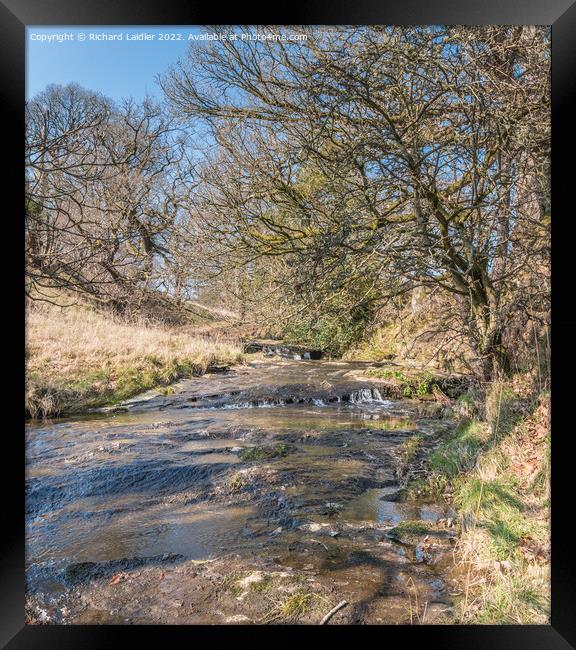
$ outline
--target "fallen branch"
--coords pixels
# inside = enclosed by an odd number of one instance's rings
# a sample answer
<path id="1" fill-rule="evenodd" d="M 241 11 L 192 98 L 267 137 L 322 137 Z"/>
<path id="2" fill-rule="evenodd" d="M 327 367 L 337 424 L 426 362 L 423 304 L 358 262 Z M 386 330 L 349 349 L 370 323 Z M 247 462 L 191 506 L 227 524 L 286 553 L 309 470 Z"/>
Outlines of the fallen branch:
<path id="1" fill-rule="evenodd" d="M 326 614 L 320 623 L 320 625 L 324 625 L 327 624 L 331 617 L 341 609 L 347 605 L 347 601 L 343 600 Z"/>

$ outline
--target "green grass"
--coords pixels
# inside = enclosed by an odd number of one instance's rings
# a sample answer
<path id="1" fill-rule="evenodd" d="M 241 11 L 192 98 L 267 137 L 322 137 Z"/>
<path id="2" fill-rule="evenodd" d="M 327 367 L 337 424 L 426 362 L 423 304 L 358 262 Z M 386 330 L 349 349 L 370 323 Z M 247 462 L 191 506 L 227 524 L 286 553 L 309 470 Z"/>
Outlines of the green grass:
<path id="1" fill-rule="evenodd" d="M 540 590 L 521 577 L 511 577 L 493 585 L 489 596 L 481 610 L 479 610 L 474 620 L 475 623 L 497 625 L 514 623 L 521 620 L 526 624 L 537 623 L 546 619 L 549 614 L 549 600 L 543 596 Z"/>
<path id="2" fill-rule="evenodd" d="M 404 476 L 421 449 L 425 439 L 420 435 L 413 435 L 398 446 L 398 465 L 397 470 L 400 476 Z"/>
<path id="3" fill-rule="evenodd" d="M 449 479 L 444 475 L 436 473 L 431 473 L 425 478 L 421 478 L 410 481 L 404 490 L 404 495 L 407 500 L 416 500 L 423 498 L 434 500 L 441 500 L 451 485 Z"/>
<path id="4" fill-rule="evenodd" d="M 284 616 L 288 618 L 295 618 L 303 614 L 309 607 L 313 598 L 313 594 L 305 592 L 300 592 L 290 596 L 282 603 L 280 608 Z"/>
<path id="5" fill-rule="evenodd" d="M 468 566 L 464 597 L 458 604 L 460 621 L 465 623 L 512 624 L 545 623 L 549 621 L 549 567 L 547 552 L 549 545 L 549 395 L 531 392 L 529 378 L 517 377 L 508 384 L 498 381 L 488 387 L 484 402 L 479 404 L 466 397 L 460 401 L 468 413 L 484 413 L 484 422 L 467 420 L 430 456 L 431 481 L 443 482 L 445 493 L 449 493 L 462 527 L 457 556 Z"/>
<path id="6" fill-rule="evenodd" d="M 272 588 L 274 584 L 273 578 L 269 575 L 265 574 L 262 579 L 262 580 L 258 582 L 254 582 L 250 584 L 250 590 L 259 593 L 263 593 Z"/>
<path id="7" fill-rule="evenodd" d="M 243 448 L 239 454 L 240 460 L 244 462 L 256 461 L 260 461 L 274 458 L 279 456 L 283 456 L 287 454 L 289 449 L 287 445 L 283 443 L 277 443 L 279 444 L 272 445 L 248 447 Z"/>
<path id="8" fill-rule="evenodd" d="M 407 440 L 403 442 L 400 446 L 400 454 L 404 462 L 411 462 L 414 458 L 420 449 L 425 439 L 420 435 L 413 435 Z"/>
<path id="9" fill-rule="evenodd" d="M 405 490 L 408 499 L 425 497 L 448 498 L 457 513 L 456 522 L 460 524 L 460 536 L 455 557 L 466 567 L 462 588 L 465 596 L 457 602 L 458 617 L 461 623 L 502 624 L 546 623 L 549 619 L 549 517 L 550 452 L 549 447 L 549 394 L 533 392 L 529 377 L 516 377 L 508 383 L 498 381 L 487 387 L 485 393 L 468 391 L 457 400 L 454 411 L 465 419 L 435 450 L 428 459 L 429 472 L 426 478 L 410 483 Z M 409 529 L 404 534 L 423 534 L 419 523 L 405 522 Z"/>
<path id="10" fill-rule="evenodd" d="M 478 405 L 478 396 L 471 390 L 467 390 L 467 391 L 458 396 L 453 405 L 452 408 L 454 415 L 465 421 L 479 418 Z"/>
<path id="11" fill-rule="evenodd" d="M 517 408 L 518 399 L 516 393 L 505 383 L 501 381 L 494 381 L 487 392 L 485 402 L 485 412 L 486 420 L 490 428 L 491 434 L 494 440 L 500 439 L 509 434 L 522 417 L 521 413 Z"/>
<path id="12" fill-rule="evenodd" d="M 189 329 L 151 323 L 145 320 L 129 320 L 79 304 L 67 307 L 30 302 L 27 307 L 26 386 L 26 414 L 31 417 L 48 417 L 72 413 L 80 413 L 89 409 L 116 403 L 153 388 L 163 389 L 165 394 L 171 394 L 170 384 L 181 378 L 201 375 L 214 365 L 235 363 L 243 360 L 241 348 L 236 342 L 213 336 L 190 333 Z"/>
<path id="13" fill-rule="evenodd" d="M 244 476 L 239 472 L 235 472 L 230 478 L 227 483 L 227 487 L 230 492 L 237 492 L 241 490 L 246 484 L 246 480 Z"/>
<path id="14" fill-rule="evenodd" d="M 508 560 L 517 555 L 520 542 L 525 537 L 535 533 L 535 527 L 523 513 L 526 508 L 521 498 L 510 484 L 506 484 L 502 479 L 484 481 L 479 477 L 473 474 L 468 480 L 462 481 L 455 495 L 455 502 L 462 517 L 472 516 L 475 526 L 485 529 L 489 534 L 490 543 L 492 547 L 490 553 L 498 560 Z"/>
<path id="15" fill-rule="evenodd" d="M 398 385 L 403 396 L 407 398 L 420 397 L 424 397 L 432 394 L 434 389 L 438 384 L 434 377 L 428 373 L 413 377 L 406 375 L 403 371 L 373 368 L 366 371 L 366 375 L 378 378 L 392 381 Z"/>
<path id="16" fill-rule="evenodd" d="M 421 536 L 429 534 L 434 528 L 432 523 L 421 520 L 407 520 L 402 522 L 401 522 L 388 532 L 389 534 L 395 537 L 416 536 Z"/>
<path id="17" fill-rule="evenodd" d="M 81 413 L 91 409 L 118 403 L 154 388 L 160 388 L 159 392 L 165 395 L 174 394 L 174 389 L 169 385 L 179 379 L 204 374 L 206 368 L 187 359 L 175 358 L 160 366 L 148 359 L 144 359 L 138 363 L 94 371 L 88 371 L 77 377 L 64 380 L 55 379 L 48 381 L 38 373 L 30 373 L 27 379 L 29 388 L 28 398 L 30 403 L 29 412 L 46 416 L 52 415 Z M 46 407 L 41 406 L 43 397 L 46 402 Z"/>
<path id="18" fill-rule="evenodd" d="M 461 424 L 445 442 L 431 454 L 429 461 L 431 469 L 435 472 L 448 478 L 452 478 L 462 472 L 469 470 L 473 465 L 486 439 L 485 425 L 476 421 L 469 421 Z"/>

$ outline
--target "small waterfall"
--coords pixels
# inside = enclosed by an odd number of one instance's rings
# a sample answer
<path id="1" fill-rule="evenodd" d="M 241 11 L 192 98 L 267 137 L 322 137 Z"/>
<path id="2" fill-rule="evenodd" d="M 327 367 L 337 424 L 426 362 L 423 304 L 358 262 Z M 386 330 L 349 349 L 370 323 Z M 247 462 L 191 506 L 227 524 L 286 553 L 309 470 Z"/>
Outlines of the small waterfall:
<path id="1" fill-rule="evenodd" d="M 350 403 L 360 403 L 373 402 L 375 401 L 380 402 L 384 401 L 378 389 L 376 388 L 365 388 L 357 391 L 352 392 L 349 399 Z"/>
<path id="2" fill-rule="evenodd" d="M 329 403 L 368 404 L 372 403 L 387 407 L 391 406 L 393 403 L 383 398 L 378 388 L 371 387 L 369 388 L 363 388 L 339 395 L 331 395 L 323 398 L 309 397 L 299 394 L 288 394 L 284 397 L 270 398 L 259 398 L 248 401 L 233 401 L 225 402 L 221 399 L 215 404 L 206 405 L 202 404 L 195 405 L 196 409 L 216 410 L 221 409 L 225 410 L 234 409 L 268 408 L 302 404 L 308 404 L 317 407 L 325 407 Z"/>
<path id="3" fill-rule="evenodd" d="M 206 408 L 230 410 L 231 409 L 239 409 L 262 408 L 270 408 L 278 406 L 282 406 L 286 405 L 286 401 L 282 399 L 278 399 L 274 400 L 258 400 L 247 402 L 242 402 L 226 404 L 221 406 L 208 407 Z"/>

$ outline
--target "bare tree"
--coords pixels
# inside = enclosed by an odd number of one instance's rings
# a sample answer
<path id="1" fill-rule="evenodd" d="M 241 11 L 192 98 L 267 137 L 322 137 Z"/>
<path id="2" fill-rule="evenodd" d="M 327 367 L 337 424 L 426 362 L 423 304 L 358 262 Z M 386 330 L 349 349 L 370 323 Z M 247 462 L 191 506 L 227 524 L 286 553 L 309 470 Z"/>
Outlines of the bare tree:
<path id="1" fill-rule="evenodd" d="M 191 50 L 188 57 L 164 77 L 162 84 L 169 101 L 185 119 L 204 121 L 221 153 L 204 169 L 202 190 L 193 198 L 199 210 L 208 215 L 215 240 L 235 251 L 245 263 L 263 255 L 291 257 L 301 284 L 322 291 L 327 302 L 344 289 L 361 296 L 358 304 L 389 298 L 419 287 L 435 287 L 452 296 L 450 318 L 475 350 L 485 378 L 510 368 L 505 336 L 511 321 L 545 313 L 548 293 L 549 154 L 549 36 L 547 28 L 521 27 L 460 28 L 456 27 L 370 27 L 309 30 L 307 41 L 290 42 L 230 40 Z M 329 288 L 318 280 L 329 276 Z"/>
<path id="2" fill-rule="evenodd" d="M 160 108 L 147 100 L 138 106 L 130 100 L 117 107 L 110 100 L 74 85 L 63 87 L 52 86 L 27 105 L 26 175 L 27 291 L 34 298 L 42 297 L 50 287 L 62 287 L 85 293 L 120 306 L 136 299 L 140 291 L 154 282 L 157 259 L 169 255 L 163 242 L 178 210 L 179 188 L 182 182 L 176 171 L 181 157 L 181 148 Z"/>

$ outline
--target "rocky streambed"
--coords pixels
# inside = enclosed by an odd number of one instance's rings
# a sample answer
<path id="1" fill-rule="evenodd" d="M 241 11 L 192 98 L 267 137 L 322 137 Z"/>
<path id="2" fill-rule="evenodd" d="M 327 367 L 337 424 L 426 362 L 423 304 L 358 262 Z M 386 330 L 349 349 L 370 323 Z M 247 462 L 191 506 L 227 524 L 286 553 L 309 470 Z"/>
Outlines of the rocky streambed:
<path id="1" fill-rule="evenodd" d="M 412 472 L 454 423 L 437 417 L 424 417 L 419 402 L 392 399 L 384 385 L 365 376 L 366 364 L 302 359 L 296 360 L 263 360 L 229 371 L 179 383 L 170 396 L 152 392 L 110 410 L 87 417 L 27 425 L 27 609 L 28 623 L 217 624 L 319 623 L 336 605 L 347 602 L 329 618 L 329 624 L 451 623 L 453 591 L 448 575 L 455 535 L 449 510 L 441 503 L 403 502 L 401 489 L 407 458 Z"/>

